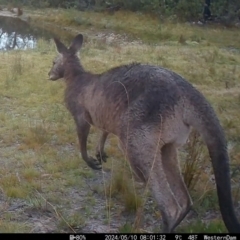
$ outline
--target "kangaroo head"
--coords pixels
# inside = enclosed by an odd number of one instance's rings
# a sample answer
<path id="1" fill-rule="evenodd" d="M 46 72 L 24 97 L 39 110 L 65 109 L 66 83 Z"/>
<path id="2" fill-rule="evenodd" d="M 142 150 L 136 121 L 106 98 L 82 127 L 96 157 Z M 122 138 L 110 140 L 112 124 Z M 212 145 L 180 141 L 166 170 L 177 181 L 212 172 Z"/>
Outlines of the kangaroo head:
<path id="1" fill-rule="evenodd" d="M 48 74 L 50 80 L 57 80 L 64 77 L 64 75 L 66 67 L 66 63 L 68 63 L 70 59 L 71 58 L 75 58 L 82 45 L 83 41 L 83 36 L 82 34 L 78 34 L 73 40 L 69 48 L 66 47 L 59 39 L 55 38 L 54 39 L 58 53 L 59 53 L 57 57 L 53 60 L 53 65 L 51 69 Z"/>

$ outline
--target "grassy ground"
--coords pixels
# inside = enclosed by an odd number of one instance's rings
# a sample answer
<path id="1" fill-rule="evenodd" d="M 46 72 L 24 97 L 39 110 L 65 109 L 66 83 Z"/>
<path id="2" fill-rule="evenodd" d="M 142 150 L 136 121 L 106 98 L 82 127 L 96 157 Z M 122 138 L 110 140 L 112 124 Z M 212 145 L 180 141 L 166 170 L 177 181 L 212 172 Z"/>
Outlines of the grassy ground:
<path id="1" fill-rule="evenodd" d="M 108 140 L 106 151 L 110 157 L 103 171 L 97 172 L 90 170 L 79 156 L 78 145 L 74 123 L 63 103 L 64 81 L 52 82 L 47 80 L 47 75 L 56 52 L 52 40 L 50 43 L 40 39 L 37 44 L 37 48 L 33 50 L 1 52 L 0 79 L 0 163 L 0 232 L 72 232 L 76 231 L 101 232 L 111 231 L 130 232 L 159 231 L 160 214 L 152 198 L 143 188 L 133 181 L 128 165 L 117 146 L 117 139 L 112 135 Z M 239 106 L 240 100 L 240 30 L 192 26 L 187 24 L 158 23 L 158 20 L 145 15 L 119 12 L 114 15 L 72 11 L 44 10 L 44 12 L 30 11 L 32 23 L 56 30 L 49 23 L 67 28 L 73 32 L 82 32 L 86 39 L 81 55 L 82 63 L 87 70 L 97 73 L 119 65 L 135 61 L 159 65 L 172 69 L 185 77 L 204 93 L 215 109 L 225 130 L 229 143 L 229 151 L 231 159 L 233 195 L 239 217 L 240 209 L 240 149 L 239 140 L 240 126 L 239 122 L 240 116 Z M 197 134 L 193 133 L 187 145 L 180 152 L 184 176 L 194 201 L 194 209 L 177 229 L 180 232 L 226 232 L 221 220 L 211 166 L 205 149 Z M 99 132 L 93 128 L 89 137 L 88 150 L 93 155 Z M 66 40 L 67 34 L 61 38 Z"/>

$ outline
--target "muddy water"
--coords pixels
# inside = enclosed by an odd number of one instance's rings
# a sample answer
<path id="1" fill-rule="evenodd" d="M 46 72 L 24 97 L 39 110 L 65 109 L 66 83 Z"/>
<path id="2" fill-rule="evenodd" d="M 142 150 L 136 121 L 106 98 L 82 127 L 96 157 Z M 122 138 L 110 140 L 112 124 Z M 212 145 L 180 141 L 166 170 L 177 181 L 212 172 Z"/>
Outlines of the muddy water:
<path id="1" fill-rule="evenodd" d="M 15 49 L 22 49 L 35 48 L 37 45 L 38 39 L 42 38 L 46 40 L 49 40 L 55 36 L 60 37 L 62 36 L 58 36 L 63 34 L 56 34 L 56 32 L 53 33 L 52 31 L 42 28 L 36 26 L 20 19 L 19 18 L 7 17 L 0 16 L 0 51 L 5 51 Z"/>

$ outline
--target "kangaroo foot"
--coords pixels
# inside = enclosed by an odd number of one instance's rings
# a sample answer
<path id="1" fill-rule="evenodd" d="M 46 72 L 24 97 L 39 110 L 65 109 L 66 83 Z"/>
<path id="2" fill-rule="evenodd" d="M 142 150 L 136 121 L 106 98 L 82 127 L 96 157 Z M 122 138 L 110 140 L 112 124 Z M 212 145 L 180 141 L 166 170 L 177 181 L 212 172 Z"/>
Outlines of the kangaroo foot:
<path id="1" fill-rule="evenodd" d="M 101 162 L 98 160 L 94 158 L 90 157 L 89 158 L 86 162 L 88 166 L 95 170 L 101 170 L 102 168 Z"/>

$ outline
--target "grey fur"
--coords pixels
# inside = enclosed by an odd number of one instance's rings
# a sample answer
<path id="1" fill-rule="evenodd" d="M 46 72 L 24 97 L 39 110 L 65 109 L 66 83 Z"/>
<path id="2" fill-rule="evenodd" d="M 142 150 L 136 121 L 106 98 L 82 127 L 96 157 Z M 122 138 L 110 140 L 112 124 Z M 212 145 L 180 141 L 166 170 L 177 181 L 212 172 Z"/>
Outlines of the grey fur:
<path id="1" fill-rule="evenodd" d="M 154 66 L 135 63 L 114 68 L 99 75 L 86 72 L 80 63 L 77 52 L 82 47 L 83 37 L 80 33 L 73 40 L 69 49 L 56 38 L 55 42 L 59 55 L 49 73 L 49 79 L 56 80 L 63 77 L 66 81 L 65 102 L 76 123 L 82 157 L 91 168 L 101 169 L 101 154 L 105 161 L 104 146 L 108 133 L 112 133 L 119 137 L 121 146 L 134 171 L 144 182 L 148 182 L 161 211 L 163 219 L 163 232 L 167 233 L 172 232 L 187 214 L 192 204 L 189 194 L 182 177 L 177 157 L 177 148 L 185 143 L 188 137 L 191 125 L 201 134 L 208 148 L 214 171 L 221 213 L 225 224 L 230 233 L 240 233 L 240 225 L 235 214 L 232 200 L 229 169 L 229 161 L 224 133 L 217 117 L 212 108 L 203 95 L 184 79 L 176 73 L 158 66 Z M 97 159 L 88 156 L 86 146 L 90 125 L 94 125 L 104 132 L 98 144 L 96 152 Z"/>

